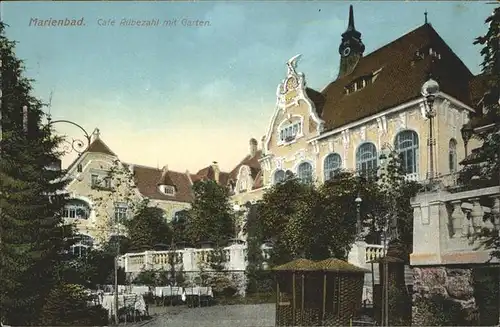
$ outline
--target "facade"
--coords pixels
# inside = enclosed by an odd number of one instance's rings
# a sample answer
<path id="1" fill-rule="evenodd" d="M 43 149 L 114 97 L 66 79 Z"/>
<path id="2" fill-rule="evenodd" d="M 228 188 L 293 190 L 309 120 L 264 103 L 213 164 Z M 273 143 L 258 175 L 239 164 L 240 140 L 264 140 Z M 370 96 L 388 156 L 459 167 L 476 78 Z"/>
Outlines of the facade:
<path id="1" fill-rule="evenodd" d="M 191 191 L 192 175 L 188 172 L 181 173 L 169 170 L 167 166 L 161 169 L 121 162 L 118 157 L 104 142 L 100 137 L 100 132 L 96 129 L 93 134 L 89 147 L 69 166 L 66 177 L 69 182 L 66 188 L 70 199 L 63 212 L 64 222 L 70 224 L 74 224 L 78 233 L 81 237 L 81 242 L 74 247 L 74 251 L 79 253 L 88 247 L 100 245 L 114 235 L 122 235 L 126 229 L 116 222 L 130 217 L 135 207 L 144 199 L 149 199 L 149 205 L 156 206 L 163 210 L 167 221 L 172 220 L 178 212 L 189 208 L 193 198 Z"/>
<path id="2" fill-rule="evenodd" d="M 430 167 L 429 148 L 429 120 L 426 114 L 429 108 L 421 91 L 423 84 L 431 77 L 439 83 L 439 90 L 432 107 L 436 114 L 433 120 L 434 157 L 433 166 L 437 175 L 452 175 L 460 169 L 459 164 L 465 157 L 465 145 L 461 135 L 461 128 L 474 113 L 473 104 L 480 95 L 480 76 L 474 76 L 428 22 L 366 56 L 360 32 L 355 29 L 353 9 L 351 5 L 347 30 L 341 35 L 339 48 L 340 60 L 338 77 L 319 91 L 308 87 L 305 75 L 297 70 L 298 55 L 288 61 L 286 77 L 278 86 L 276 93 L 276 109 L 270 120 L 268 129 L 262 140 L 262 148 L 258 150 L 260 164 L 249 167 L 259 172 L 258 181 L 260 188 L 244 192 L 239 191 L 238 186 L 244 188 L 250 182 L 247 168 L 242 168 L 234 182 L 234 201 L 239 204 L 258 199 L 269 186 L 284 179 L 288 172 L 295 173 L 301 180 L 322 183 L 329 179 L 337 169 L 346 169 L 366 174 L 371 169 L 381 165 L 380 156 L 384 151 L 397 150 L 403 157 L 408 179 L 419 181 L 425 180 Z"/>

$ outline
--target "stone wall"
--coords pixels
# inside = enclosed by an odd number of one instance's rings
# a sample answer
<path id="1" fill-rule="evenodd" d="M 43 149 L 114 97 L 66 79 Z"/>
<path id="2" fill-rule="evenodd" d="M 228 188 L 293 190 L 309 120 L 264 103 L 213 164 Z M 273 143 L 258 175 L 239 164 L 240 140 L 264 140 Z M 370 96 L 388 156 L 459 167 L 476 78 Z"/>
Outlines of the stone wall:
<path id="1" fill-rule="evenodd" d="M 496 282 L 488 281 L 486 287 L 489 293 L 484 293 L 486 279 L 477 277 L 484 274 L 480 267 L 462 266 L 438 266 L 436 267 L 413 267 L 414 274 L 412 320 L 413 325 L 436 325 L 447 322 L 456 325 L 478 325 L 481 321 L 485 323 L 486 319 L 491 320 L 494 314 L 493 320 L 498 319 L 498 310 L 489 310 L 489 317 L 480 317 L 481 307 L 498 304 L 498 279 Z M 491 299 L 485 301 L 485 297 L 489 297 Z M 483 289 L 482 295 L 478 292 Z"/>

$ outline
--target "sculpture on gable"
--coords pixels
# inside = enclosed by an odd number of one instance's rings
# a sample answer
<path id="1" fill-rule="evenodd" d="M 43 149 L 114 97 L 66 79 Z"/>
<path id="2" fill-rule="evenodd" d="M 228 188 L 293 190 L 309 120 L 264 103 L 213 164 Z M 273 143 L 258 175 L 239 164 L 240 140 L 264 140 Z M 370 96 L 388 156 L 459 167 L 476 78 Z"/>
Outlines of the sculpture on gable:
<path id="1" fill-rule="evenodd" d="M 288 72 L 287 74 L 288 76 L 293 75 L 297 75 L 296 69 L 297 65 L 297 61 L 300 59 L 301 55 L 302 54 L 298 54 L 287 61 Z"/>

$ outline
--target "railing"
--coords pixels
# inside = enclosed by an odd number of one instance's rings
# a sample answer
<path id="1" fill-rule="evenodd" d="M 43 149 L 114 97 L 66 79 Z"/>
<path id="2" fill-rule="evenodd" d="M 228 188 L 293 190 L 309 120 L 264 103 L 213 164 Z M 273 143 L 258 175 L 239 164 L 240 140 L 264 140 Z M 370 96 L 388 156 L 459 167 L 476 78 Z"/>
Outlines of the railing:
<path id="1" fill-rule="evenodd" d="M 370 262 L 378 259 L 384 256 L 384 246 L 382 245 L 375 245 L 371 244 L 366 247 L 365 256 L 365 263 L 369 263 Z"/>
<path id="2" fill-rule="evenodd" d="M 420 194 L 413 200 L 414 214 L 414 247 L 412 255 L 412 264 L 450 264 L 483 263 L 490 259 L 490 249 L 485 248 L 485 243 L 492 231 L 500 231 L 500 185 L 451 193 L 451 190 L 438 189 L 434 191 Z"/>

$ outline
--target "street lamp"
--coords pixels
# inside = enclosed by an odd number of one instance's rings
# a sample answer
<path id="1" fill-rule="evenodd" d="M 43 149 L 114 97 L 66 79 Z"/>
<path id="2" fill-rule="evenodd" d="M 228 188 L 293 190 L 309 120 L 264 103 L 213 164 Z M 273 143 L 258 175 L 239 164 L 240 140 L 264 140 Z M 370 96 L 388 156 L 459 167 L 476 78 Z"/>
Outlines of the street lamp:
<path id="1" fill-rule="evenodd" d="M 355 200 L 354 201 L 356 205 L 357 218 L 356 223 L 356 240 L 358 241 L 362 240 L 363 237 L 362 234 L 361 218 L 360 213 L 360 208 L 362 201 L 358 191 L 358 194 Z"/>
<path id="2" fill-rule="evenodd" d="M 466 158 L 468 155 L 468 143 L 471 138 L 473 134 L 473 129 L 469 123 L 466 123 L 461 129 L 461 133 L 464 144 L 465 156 Z"/>
<path id="3" fill-rule="evenodd" d="M 86 151 L 90 145 L 91 141 L 91 135 L 80 125 L 72 121 L 68 120 L 58 120 L 52 121 L 50 113 L 47 116 L 47 123 L 44 127 L 49 127 L 55 124 L 66 123 L 77 127 L 83 132 L 84 140 L 73 138 L 72 137 L 71 141 L 66 140 L 62 141 L 70 146 L 65 149 L 67 153 L 73 151 L 80 155 Z"/>
<path id="4" fill-rule="evenodd" d="M 429 78 L 423 85 L 421 89 L 421 93 L 425 98 L 427 106 L 426 105 L 425 115 L 429 120 L 429 131 L 427 144 L 429 148 L 429 165 L 427 174 L 427 178 L 430 182 L 435 177 L 434 170 L 434 149 L 435 141 L 433 135 L 433 118 L 437 115 L 433 107 L 436 96 L 440 90 L 438 82 L 431 78 Z"/>

